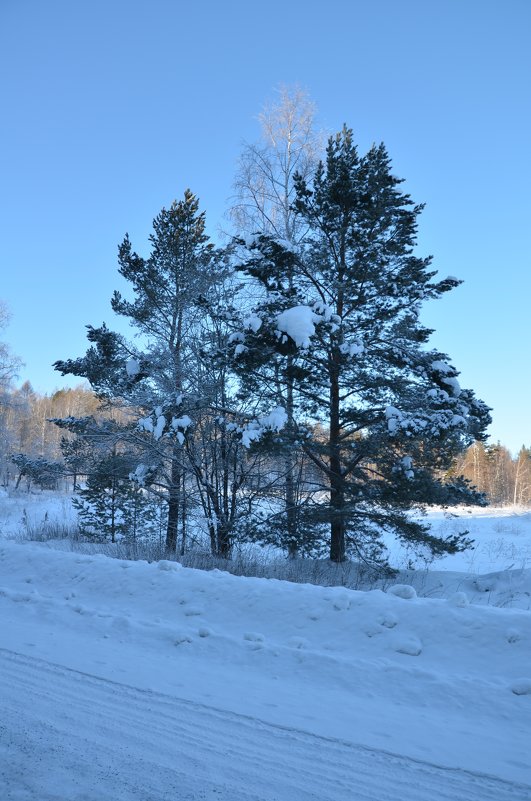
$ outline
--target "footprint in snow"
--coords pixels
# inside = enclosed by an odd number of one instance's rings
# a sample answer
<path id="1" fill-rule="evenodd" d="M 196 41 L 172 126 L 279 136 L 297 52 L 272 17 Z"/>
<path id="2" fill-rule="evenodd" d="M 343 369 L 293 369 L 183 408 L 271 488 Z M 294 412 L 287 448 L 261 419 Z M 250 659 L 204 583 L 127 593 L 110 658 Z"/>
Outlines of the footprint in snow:
<path id="1" fill-rule="evenodd" d="M 525 695 L 531 695 L 531 678 L 521 678 L 516 680 L 511 684 L 510 688 L 513 694 L 520 696 Z"/>
<path id="2" fill-rule="evenodd" d="M 12 591 L 0 588 L 0 596 L 5 597 L 14 602 L 20 603 L 25 603 L 30 602 L 37 599 L 37 594 L 35 590 L 29 593 L 21 593 L 16 591 Z"/>
<path id="3" fill-rule="evenodd" d="M 192 643 L 192 639 L 189 635 L 183 634 L 181 635 L 177 635 L 177 636 L 174 641 L 174 645 L 177 646 L 184 644 L 188 644 Z"/>
<path id="4" fill-rule="evenodd" d="M 521 633 L 516 629 L 512 628 L 507 631 L 506 635 L 506 639 L 508 643 L 512 644 L 518 642 L 521 638 Z"/>
<path id="5" fill-rule="evenodd" d="M 388 612 L 380 617 L 379 621 L 380 625 L 386 628 L 391 629 L 397 626 L 399 621 L 398 617 L 391 612 Z"/>
<path id="6" fill-rule="evenodd" d="M 420 641 L 415 637 L 411 637 L 395 641 L 394 650 L 399 653 L 407 655 L 415 656 L 419 655 L 422 651 L 422 645 Z"/>
<path id="7" fill-rule="evenodd" d="M 288 641 L 288 645 L 293 648 L 300 650 L 307 648 L 309 646 L 309 642 L 305 638 L 299 637 L 293 637 Z"/>
<path id="8" fill-rule="evenodd" d="M 264 642 L 265 638 L 261 633 L 251 632 L 247 632 L 243 634 L 243 639 L 247 641 L 254 642 Z"/>
<path id="9" fill-rule="evenodd" d="M 336 608 L 338 612 L 346 612 L 350 607 L 350 597 L 346 593 L 343 595 L 337 595 L 331 599 L 335 610 Z"/>

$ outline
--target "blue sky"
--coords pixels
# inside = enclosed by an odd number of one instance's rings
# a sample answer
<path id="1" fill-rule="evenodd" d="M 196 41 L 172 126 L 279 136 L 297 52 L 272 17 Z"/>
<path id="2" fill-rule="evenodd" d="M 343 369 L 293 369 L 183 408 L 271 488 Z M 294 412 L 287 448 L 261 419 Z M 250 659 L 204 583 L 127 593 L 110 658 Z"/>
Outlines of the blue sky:
<path id="1" fill-rule="evenodd" d="M 419 253 L 432 255 L 439 274 L 459 276 L 466 283 L 426 310 L 423 320 L 437 331 L 432 344 L 449 354 L 461 373 L 461 384 L 473 388 L 493 409 L 492 437 L 514 450 L 531 439 L 528 411 L 531 399 L 529 353 L 531 162 L 530 154 L 531 4 L 526 0 L 367 0 L 270 2 L 137 0 L 0 0 L 0 276 L 0 295 L 14 315 L 4 337 L 26 364 L 20 375 L 42 392 L 67 383 L 50 366 L 56 360 L 82 355 L 86 349 L 85 324 L 115 323 L 108 303 L 118 281 L 115 251 L 127 230 L 137 251 L 143 252 L 154 215 L 189 187 L 200 197 L 212 235 L 223 222 L 242 140 L 255 141 L 260 133 L 256 116 L 280 83 L 302 85 L 317 105 L 319 124 L 332 132 L 346 123 L 353 128 L 361 149 L 384 140 L 396 171 L 415 200 L 428 204 L 420 220 Z"/>

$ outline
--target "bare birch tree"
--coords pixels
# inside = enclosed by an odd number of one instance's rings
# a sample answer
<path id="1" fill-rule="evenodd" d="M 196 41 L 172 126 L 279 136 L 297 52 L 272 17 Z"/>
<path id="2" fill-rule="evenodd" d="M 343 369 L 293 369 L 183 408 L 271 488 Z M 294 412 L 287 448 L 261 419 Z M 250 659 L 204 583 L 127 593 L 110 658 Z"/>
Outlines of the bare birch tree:
<path id="1" fill-rule="evenodd" d="M 295 199 L 294 176 L 299 175 L 305 180 L 314 172 L 324 148 L 325 135 L 315 127 L 316 108 L 305 90 L 298 86 L 280 86 L 277 90 L 277 99 L 267 104 L 258 117 L 261 129 L 260 139 L 254 144 L 245 143 L 239 160 L 234 186 L 235 194 L 229 216 L 238 235 L 250 235 L 257 233 L 272 237 L 291 247 L 297 247 L 307 230 L 292 206 Z M 284 499 L 286 519 L 286 541 L 289 554 L 293 558 L 297 553 L 297 544 L 300 540 L 297 483 L 302 453 L 288 447 L 284 456 Z M 289 357 L 284 376 L 280 377 L 276 393 L 283 401 L 288 419 L 286 431 L 294 430 L 293 420 L 296 401 L 293 385 L 293 359 Z M 293 276 L 286 275 L 287 283 L 292 288 Z"/>
<path id="2" fill-rule="evenodd" d="M 234 183 L 235 194 L 229 216 L 238 234 L 251 234 L 257 232 L 277 237 L 293 244 L 298 242 L 303 233 L 300 220 L 291 207 L 295 198 L 293 177 L 298 173 L 305 179 L 313 173 L 324 147 L 324 136 L 315 126 L 315 106 L 306 91 L 297 86 L 281 86 L 277 89 L 278 99 L 267 104 L 258 117 L 261 129 L 260 139 L 254 144 L 244 143 Z"/>

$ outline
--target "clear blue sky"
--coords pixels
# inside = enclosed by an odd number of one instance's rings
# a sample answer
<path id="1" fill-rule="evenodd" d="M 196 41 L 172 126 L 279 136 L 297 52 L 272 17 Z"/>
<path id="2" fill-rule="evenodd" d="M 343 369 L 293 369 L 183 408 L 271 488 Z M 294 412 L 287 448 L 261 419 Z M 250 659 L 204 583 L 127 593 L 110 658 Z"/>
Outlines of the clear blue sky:
<path id="1" fill-rule="evenodd" d="M 42 392 L 67 383 L 50 367 L 54 360 L 82 355 L 86 351 L 85 324 L 115 323 L 108 301 L 117 282 L 116 247 L 128 230 L 136 249 L 143 253 L 153 216 L 189 186 L 201 199 L 212 235 L 223 221 L 241 142 L 258 138 L 257 114 L 279 84 L 301 84 L 317 104 L 320 125 L 334 132 L 345 122 L 354 129 L 362 150 L 383 139 L 408 192 L 427 206 L 420 223 L 420 253 L 433 255 L 439 273 L 464 278 L 465 284 L 427 310 L 424 320 L 437 330 L 433 345 L 449 353 L 461 373 L 461 381 L 493 407 L 492 438 L 515 450 L 523 443 L 531 444 L 531 375 L 529 353 L 531 274 L 529 237 L 531 169 L 531 2 L 527 0 L 299 0 L 259 3 L 248 0 L 198 0 L 195 4 L 173 0 L 0 0 L 0 275 L 0 295 L 14 315 L 4 338 L 27 365 L 20 374 Z"/>

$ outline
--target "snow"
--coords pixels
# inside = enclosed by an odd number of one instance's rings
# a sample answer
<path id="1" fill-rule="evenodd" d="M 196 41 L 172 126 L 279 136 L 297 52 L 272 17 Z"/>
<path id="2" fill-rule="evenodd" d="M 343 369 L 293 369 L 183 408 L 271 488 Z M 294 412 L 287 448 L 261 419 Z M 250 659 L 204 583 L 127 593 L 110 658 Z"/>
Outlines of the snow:
<path id="1" fill-rule="evenodd" d="M 388 431 L 392 434 L 396 432 L 399 426 L 403 419 L 403 415 L 401 411 L 394 407 L 390 406 L 385 409 L 385 415 L 387 422 Z"/>
<path id="2" fill-rule="evenodd" d="M 140 430 L 144 430 L 149 433 L 153 433 L 154 428 L 152 419 L 149 415 L 148 417 L 140 419 L 138 423 L 138 427 Z"/>
<path id="3" fill-rule="evenodd" d="M 451 390 L 452 396 L 456 398 L 461 394 L 461 388 L 455 376 L 456 374 L 455 368 L 445 362 L 440 360 L 436 360 L 431 365 L 432 369 L 436 371 L 439 375 L 441 382 L 448 386 Z"/>
<path id="4" fill-rule="evenodd" d="M 286 310 L 279 315 L 277 319 L 277 329 L 280 333 L 287 334 L 295 343 L 298 347 L 306 349 L 310 347 L 310 343 L 311 338 L 315 333 L 315 325 L 321 318 L 308 306 L 301 305 Z"/>
<path id="5" fill-rule="evenodd" d="M 192 419 L 187 415 L 183 415 L 179 418 L 173 417 L 171 425 L 174 430 L 186 431 L 188 427 L 192 426 Z"/>
<path id="6" fill-rule="evenodd" d="M 136 377 L 140 372 L 140 362 L 136 359 L 131 357 L 127 360 L 126 365 L 126 369 L 127 375 L 131 378 Z"/>
<path id="7" fill-rule="evenodd" d="M 351 357 L 363 354 L 365 349 L 363 343 L 359 342 L 353 342 L 349 343 L 345 343 L 341 345 L 340 349 L 343 354 Z"/>
<path id="8" fill-rule="evenodd" d="M 297 247 L 295 243 L 288 239 L 282 237 L 276 236 L 278 237 L 274 237 L 274 241 L 281 247 L 288 252 L 296 254 L 297 252 Z"/>
<path id="9" fill-rule="evenodd" d="M 405 476 L 409 479 L 413 479 L 415 474 L 413 468 L 413 459 L 409 456 L 404 456 L 400 461 L 400 465 L 403 472 Z"/>
<path id="10" fill-rule="evenodd" d="M 240 429 L 242 437 L 242 444 L 248 449 L 253 441 L 258 441 L 266 431 L 273 431 L 278 432 L 284 427 L 287 421 L 287 414 L 285 409 L 279 406 L 270 411 L 269 413 L 258 418 L 258 421 L 251 421 Z"/>
<path id="11" fill-rule="evenodd" d="M 392 586 L 387 589 L 387 593 L 401 598 L 407 600 L 412 599 L 417 597 L 417 593 L 413 587 L 409 585 L 397 584 Z"/>
<path id="12" fill-rule="evenodd" d="M 252 330 L 255 334 L 259 330 L 262 324 L 262 319 L 255 314 L 251 314 L 250 316 L 245 319 L 243 323 L 245 328 Z"/>
<path id="13" fill-rule="evenodd" d="M 265 415 L 260 418 L 260 424 L 264 429 L 278 432 L 287 424 L 287 415 L 286 411 L 283 407 L 277 406 L 266 415 Z"/>
<path id="14" fill-rule="evenodd" d="M 166 419 L 163 414 L 159 414 L 157 417 L 155 426 L 153 430 L 153 434 L 156 441 L 158 441 L 161 437 L 163 435 L 166 424 Z"/>
<path id="15" fill-rule="evenodd" d="M 25 801 L 218 799 L 222 801 L 432 801 L 527 801 L 531 796 L 531 613 L 526 609 L 477 604 L 476 597 L 502 598 L 483 575 L 457 571 L 467 566 L 465 554 L 447 558 L 433 574 L 447 587 L 445 597 L 432 597 L 432 586 L 417 583 L 422 570 L 402 571 L 399 583 L 367 591 L 234 576 L 218 570 L 198 572 L 168 560 L 150 564 L 55 549 L 47 545 L 3 539 L 0 543 L 0 681 L 3 714 L 0 723 L 0 798 Z M 467 523 L 480 540 L 474 563 L 502 577 L 530 572 L 522 560 L 531 542 L 531 513 L 488 509 L 450 519 L 441 509 L 430 516 L 431 526 L 444 532 Z M 4 496 L 0 508 L 0 532 L 13 532 L 20 509 Z M 493 547 L 496 538 L 519 543 L 522 556 L 518 570 L 510 569 L 502 549 Z M 473 590 L 473 581 L 487 581 L 491 590 Z M 458 574 L 462 585 L 452 588 Z"/>
<path id="16" fill-rule="evenodd" d="M 144 464 L 139 464 L 136 468 L 134 472 L 130 474 L 130 478 L 137 484 L 141 486 L 145 484 L 147 476 L 151 472 L 148 466 Z"/>

